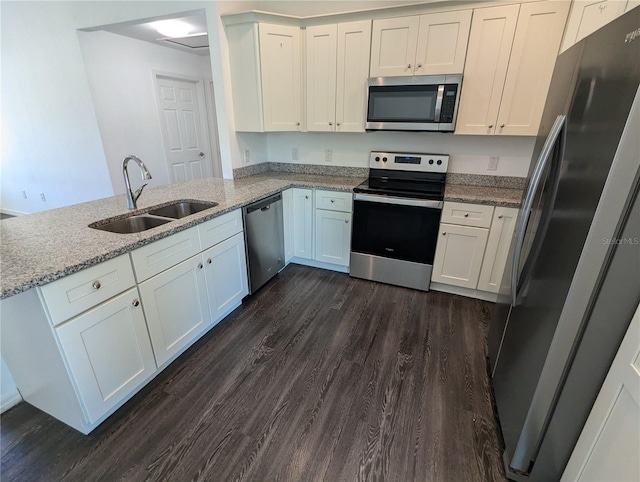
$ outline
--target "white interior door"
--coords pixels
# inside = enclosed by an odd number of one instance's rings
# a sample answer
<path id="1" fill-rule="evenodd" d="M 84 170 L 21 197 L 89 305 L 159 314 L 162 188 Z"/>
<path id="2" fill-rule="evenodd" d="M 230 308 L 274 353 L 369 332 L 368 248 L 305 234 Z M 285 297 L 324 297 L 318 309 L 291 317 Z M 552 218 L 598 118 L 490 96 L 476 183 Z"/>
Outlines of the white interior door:
<path id="1" fill-rule="evenodd" d="M 640 409 L 640 305 L 632 320 L 581 434 L 562 477 L 562 481 L 636 481 L 640 480 Z"/>
<path id="2" fill-rule="evenodd" d="M 160 122 L 171 183 L 175 183 L 212 176 L 213 172 L 207 129 L 206 110 L 204 102 L 204 95 L 203 82 L 177 78 L 160 75 L 156 75 L 156 82 Z"/>

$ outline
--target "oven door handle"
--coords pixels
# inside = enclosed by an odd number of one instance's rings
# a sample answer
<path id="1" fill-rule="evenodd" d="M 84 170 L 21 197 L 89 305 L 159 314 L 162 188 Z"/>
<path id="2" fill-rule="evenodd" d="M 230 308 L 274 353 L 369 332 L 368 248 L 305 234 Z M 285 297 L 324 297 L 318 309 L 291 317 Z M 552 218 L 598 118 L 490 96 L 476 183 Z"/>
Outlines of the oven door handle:
<path id="1" fill-rule="evenodd" d="M 361 201 L 408 206 L 422 207 L 436 209 L 442 209 L 443 205 L 442 201 L 416 199 L 410 198 L 403 198 L 390 196 L 372 195 L 370 194 L 354 193 L 354 201 Z"/>

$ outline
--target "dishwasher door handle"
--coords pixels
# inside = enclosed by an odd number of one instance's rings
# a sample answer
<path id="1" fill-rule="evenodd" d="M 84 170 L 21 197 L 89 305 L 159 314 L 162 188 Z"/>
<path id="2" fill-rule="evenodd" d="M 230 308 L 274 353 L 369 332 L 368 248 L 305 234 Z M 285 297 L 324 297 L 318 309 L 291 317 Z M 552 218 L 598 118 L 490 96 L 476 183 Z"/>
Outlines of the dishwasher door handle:
<path id="1" fill-rule="evenodd" d="M 270 205 L 265 206 L 260 209 L 262 211 L 266 211 L 270 209 L 271 208 L 271 204 L 268 204 Z"/>

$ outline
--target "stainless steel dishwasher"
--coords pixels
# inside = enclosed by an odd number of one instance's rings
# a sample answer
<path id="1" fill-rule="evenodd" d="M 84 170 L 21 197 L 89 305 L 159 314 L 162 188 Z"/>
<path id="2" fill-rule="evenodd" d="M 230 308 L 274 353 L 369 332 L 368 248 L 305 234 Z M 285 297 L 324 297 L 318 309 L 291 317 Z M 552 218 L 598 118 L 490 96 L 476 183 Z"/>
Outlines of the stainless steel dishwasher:
<path id="1" fill-rule="evenodd" d="M 249 292 L 252 294 L 279 272 L 284 266 L 284 240 L 282 195 L 279 193 L 253 203 L 243 208 L 243 212 L 247 250 L 247 262 L 249 274 Z"/>

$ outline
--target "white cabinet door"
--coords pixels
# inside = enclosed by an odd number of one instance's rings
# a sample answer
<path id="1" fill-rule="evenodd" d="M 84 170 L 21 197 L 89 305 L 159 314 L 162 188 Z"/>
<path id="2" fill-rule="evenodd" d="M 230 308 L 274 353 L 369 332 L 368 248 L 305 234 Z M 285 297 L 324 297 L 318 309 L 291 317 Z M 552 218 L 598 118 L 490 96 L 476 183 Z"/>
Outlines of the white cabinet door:
<path id="1" fill-rule="evenodd" d="M 370 77 L 399 76 L 413 75 L 418 35 L 419 21 L 419 16 L 410 16 L 397 18 L 379 19 L 373 21 L 371 50 Z"/>
<path id="2" fill-rule="evenodd" d="M 472 10 L 462 10 L 458 11 L 427 14 L 420 16 L 415 64 L 414 75 L 428 75 L 459 74 L 463 73 L 471 22 Z"/>
<path id="3" fill-rule="evenodd" d="M 138 302 L 138 290 L 134 288 L 114 298 L 56 328 L 58 337 L 87 414 L 89 423 L 94 423 L 151 377 L 156 369 L 142 307 Z"/>
<path id="4" fill-rule="evenodd" d="M 313 191 L 309 189 L 293 188 L 293 226 L 294 256 L 302 258 L 313 259 Z"/>
<path id="5" fill-rule="evenodd" d="M 518 209 L 502 207 L 496 207 L 490 230 L 478 283 L 477 289 L 494 293 L 498 293 L 500 286 L 513 236 Z"/>
<path id="6" fill-rule="evenodd" d="M 528 3 L 521 5 L 506 78 L 495 129 L 495 134 L 526 136 L 533 136 L 537 134 L 562 36 L 570 4 L 564 1 L 547 1 Z"/>
<path id="7" fill-rule="evenodd" d="M 336 123 L 336 132 L 364 132 L 366 86 L 369 75 L 370 43 L 371 39 L 371 21 L 365 20 L 338 24 L 337 37 L 337 73 L 335 117 Z"/>
<path id="8" fill-rule="evenodd" d="M 265 131 L 296 131 L 301 130 L 301 36 L 299 27 L 259 23 L 259 30 L 262 90 L 263 102 L 264 125 Z"/>
<path id="9" fill-rule="evenodd" d="M 293 189 L 290 188 L 282 192 L 283 208 L 283 220 L 284 238 L 285 260 L 285 265 L 289 263 L 294 254 L 294 238 L 293 215 Z"/>
<path id="10" fill-rule="evenodd" d="M 489 229 L 446 224 L 441 224 L 439 236 L 433 266 L 432 281 L 452 285 L 473 289 L 476 288 L 485 250 Z"/>
<path id="11" fill-rule="evenodd" d="M 640 463 L 637 458 L 640 451 L 640 305 L 632 320 L 603 384 L 562 476 L 561 481 L 640 481 Z"/>
<path id="12" fill-rule="evenodd" d="M 323 132 L 335 130 L 336 104 L 336 73 L 337 25 L 309 26 L 306 30 L 306 80 L 307 90 L 306 94 L 307 118 L 306 126 L 308 131 L 319 131 Z"/>
<path id="13" fill-rule="evenodd" d="M 215 324 L 221 319 L 238 303 L 248 294 L 248 288 L 246 258 L 244 239 L 244 233 L 239 233 L 202 253 L 205 261 L 205 273 L 207 290 L 212 319 Z"/>
<path id="14" fill-rule="evenodd" d="M 141 297 L 147 319 L 147 323 L 157 364 L 160 367 L 171 358 L 190 345 L 192 341 L 210 325 L 211 319 L 207 297 L 204 267 L 201 255 L 197 255 L 147 280 L 139 285 Z"/>
<path id="15" fill-rule="evenodd" d="M 351 213 L 340 212 L 317 209 L 315 213 L 316 223 L 316 260 L 333 264 L 344 266 L 349 266 L 351 234 Z"/>
<path id="16" fill-rule="evenodd" d="M 487 135 L 493 134 L 502 96 L 520 5 L 509 5 L 474 10 L 465 67 L 459 108 L 455 134 Z"/>
<path id="17" fill-rule="evenodd" d="M 603 26 L 612 21 L 625 12 L 625 8 L 629 3 L 634 4 L 625 0 L 573 0 L 571 3 L 571 12 L 567 23 L 561 51 L 565 50 Z"/>

